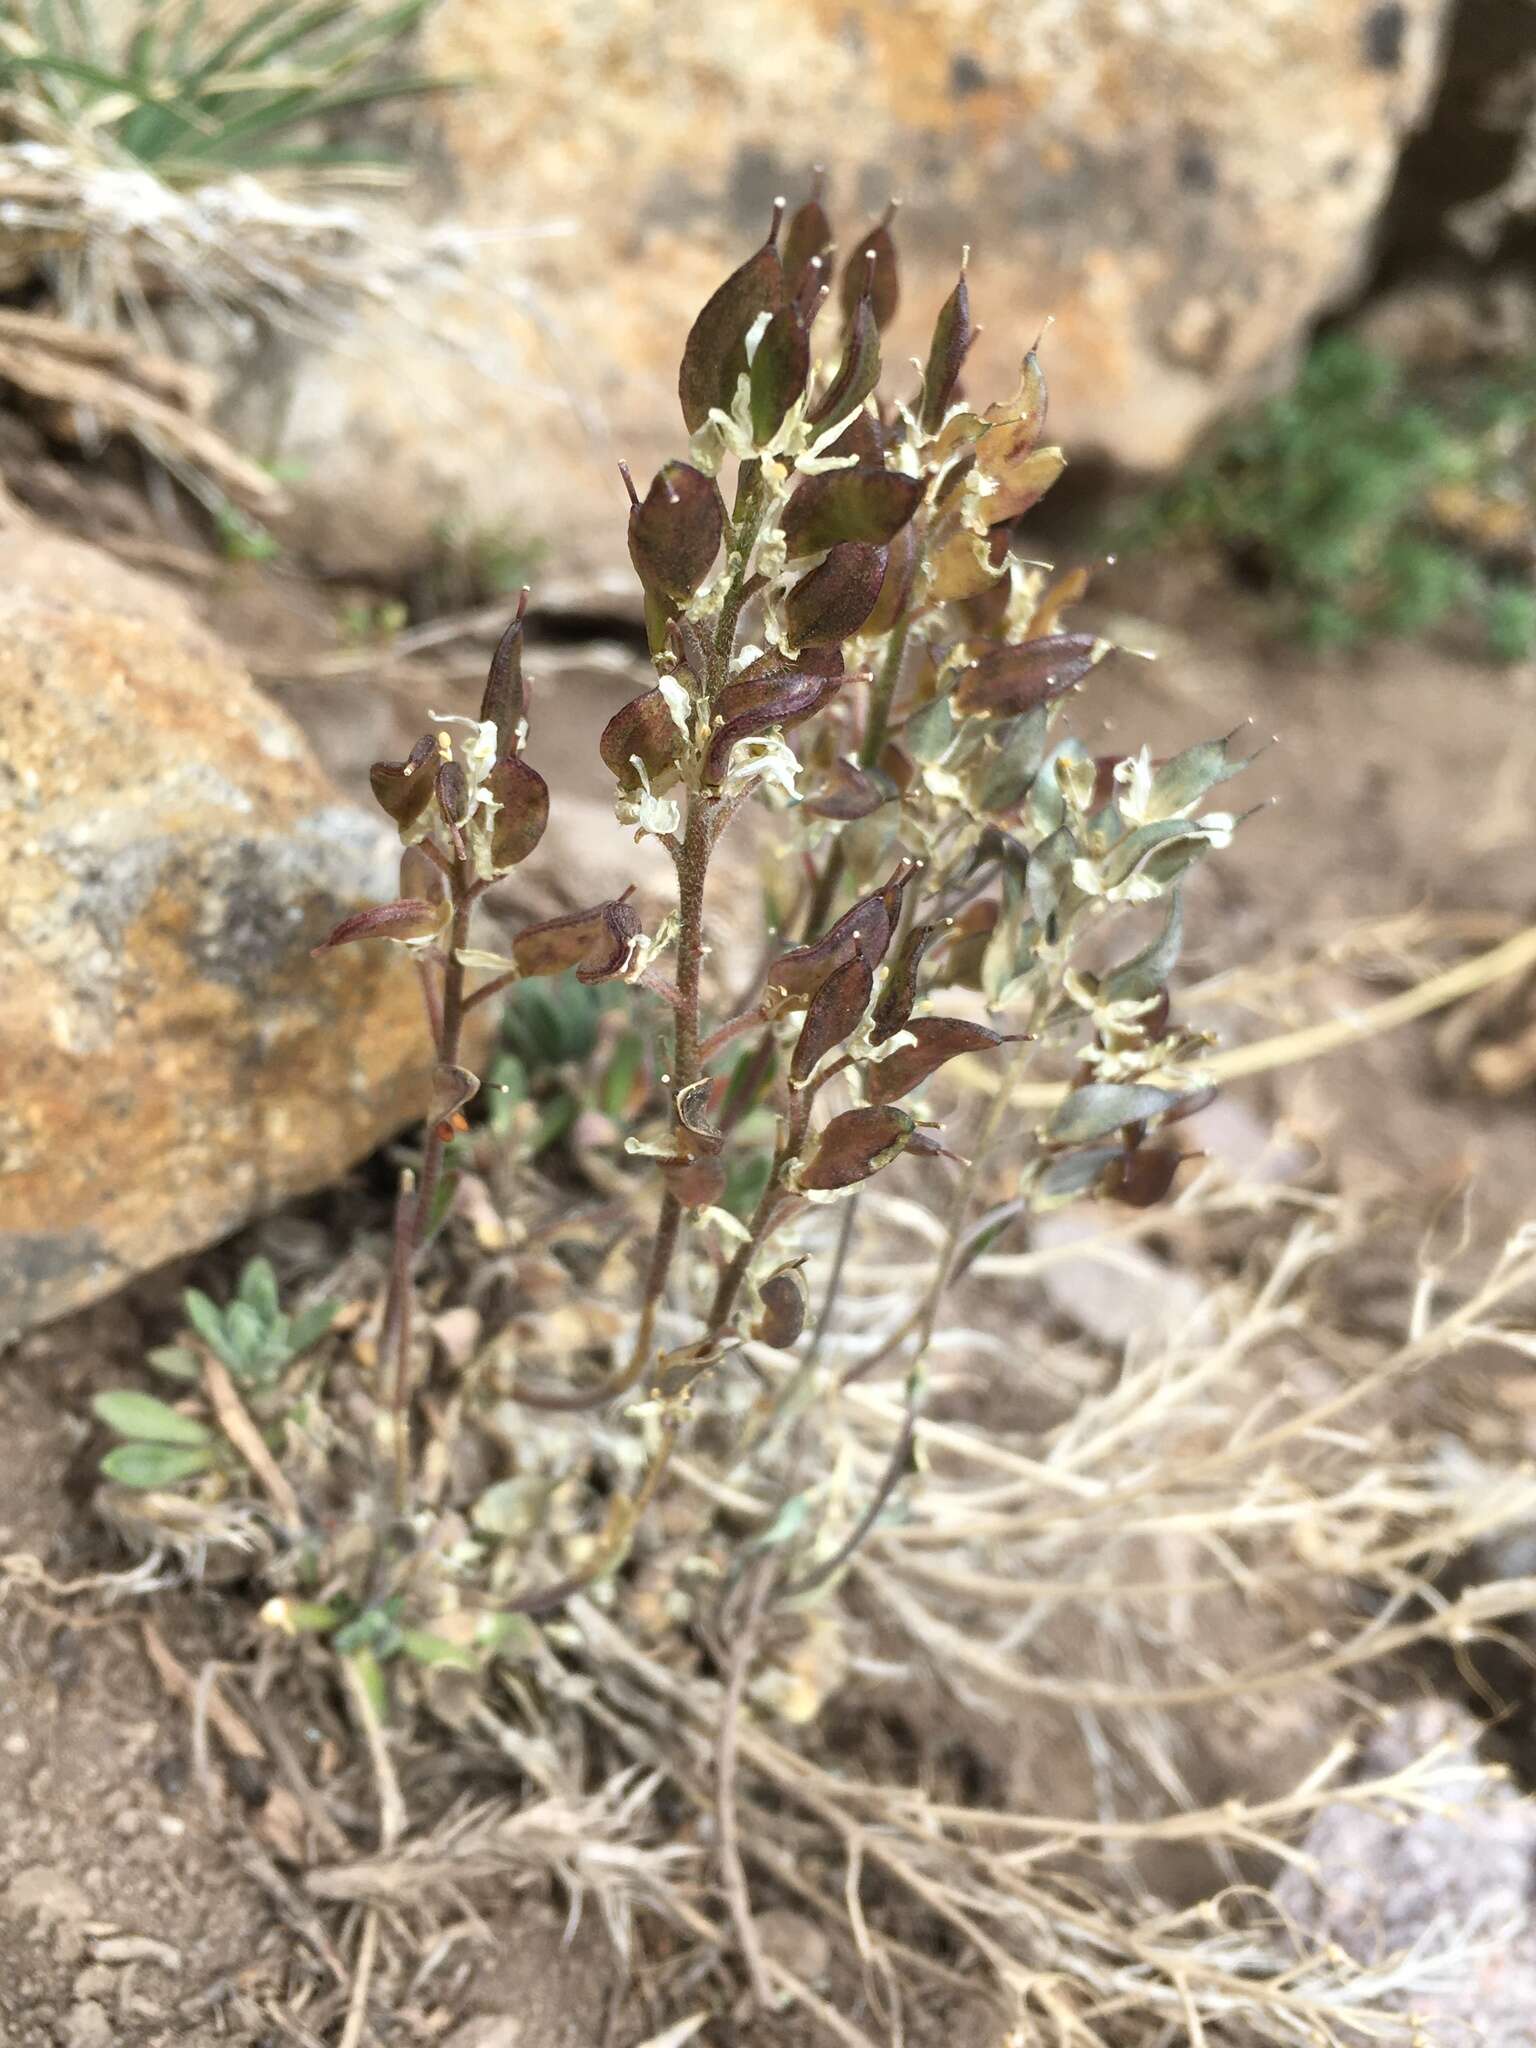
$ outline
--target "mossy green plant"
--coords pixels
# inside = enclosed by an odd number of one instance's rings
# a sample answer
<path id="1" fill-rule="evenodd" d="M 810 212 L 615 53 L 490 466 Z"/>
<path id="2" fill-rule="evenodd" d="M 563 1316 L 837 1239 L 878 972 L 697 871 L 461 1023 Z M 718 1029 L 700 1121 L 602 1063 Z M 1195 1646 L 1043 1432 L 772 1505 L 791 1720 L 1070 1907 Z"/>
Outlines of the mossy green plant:
<path id="1" fill-rule="evenodd" d="M 1451 625 L 1471 626 L 1491 658 L 1510 663 L 1536 653 L 1536 606 L 1529 561 L 1521 565 L 1520 526 L 1529 550 L 1536 526 L 1529 476 L 1536 435 L 1536 364 L 1485 372 L 1433 397 L 1418 390 L 1403 365 L 1342 333 L 1315 344 L 1293 389 L 1230 424 L 1200 462 L 1141 507 L 1124 540 L 1131 547 L 1193 541 L 1219 546 L 1270 592 L 1278 628 L 1318 647 L 1347 647 L 1380 637 L 1421 638 Z"/>

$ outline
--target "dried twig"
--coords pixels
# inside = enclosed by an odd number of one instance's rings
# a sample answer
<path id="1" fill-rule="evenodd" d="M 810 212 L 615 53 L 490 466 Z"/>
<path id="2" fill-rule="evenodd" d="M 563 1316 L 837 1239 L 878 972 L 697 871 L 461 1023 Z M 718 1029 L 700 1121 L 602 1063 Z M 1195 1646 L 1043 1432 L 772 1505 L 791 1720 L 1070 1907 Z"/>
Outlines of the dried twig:
<path id="1" fill-rule="evenodd" d="M 221 1429 L 262 1485 L 287 1531 L 299 1531 L 303 1525 L 303 1512 L 294 1489 L 278 1465 L 245 1406 L 226 1366 L 209 1348 L 202 1347 L 202 1383 Z"/>
<path id="2" fill-rule="evenodd" d="M 716 1744 L 716 1820 L 722 1885 L 756 2004 L 765 2011 L 772 2000 L 762 1947 L 756 1931 L 738 1835 L 736 1780 L 738 1725 L 745 1686 L 757 1645 L 758 1635 L 776 1561 L 770 1552 L 751 1565 L 741 1595 L 739 1624 L 729 1652 Z"/>

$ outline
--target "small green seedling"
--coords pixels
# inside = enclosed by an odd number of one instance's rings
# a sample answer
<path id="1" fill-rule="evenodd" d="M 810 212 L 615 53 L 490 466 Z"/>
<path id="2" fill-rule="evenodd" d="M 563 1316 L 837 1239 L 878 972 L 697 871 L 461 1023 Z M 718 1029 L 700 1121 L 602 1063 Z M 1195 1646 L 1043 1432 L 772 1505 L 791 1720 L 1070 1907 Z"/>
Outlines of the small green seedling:
<path id="1" fill-rule="evenodd" d="M 182 1304 L 191 1330 L 224 1366 L 243 1394 L 256 1397 L 272 1389 L 291 1365 L 325 1336 L 340 1304 L 324 1300 L 291 1316 L 282 1309 L 271 1262 L 259 1257 L 246 1263 L 234 1300 L 221 1308 L 196 1287 L 185 1290 Z M 106 1454 L 101 1467 L 104 1477 L 134 1488 L 163 1488 L 206 1473 L 227 1459 L 222 1441 L 203 1420 L 150 1394 L 117 1388 L 94 1397 L 96 1415 L 126 1442 Z M 150 1350 L 145 1362 L 162 1377 L 194 1389 L 202 1379 L 198 1351 L 189 1343 L 175 1343 Z"/>

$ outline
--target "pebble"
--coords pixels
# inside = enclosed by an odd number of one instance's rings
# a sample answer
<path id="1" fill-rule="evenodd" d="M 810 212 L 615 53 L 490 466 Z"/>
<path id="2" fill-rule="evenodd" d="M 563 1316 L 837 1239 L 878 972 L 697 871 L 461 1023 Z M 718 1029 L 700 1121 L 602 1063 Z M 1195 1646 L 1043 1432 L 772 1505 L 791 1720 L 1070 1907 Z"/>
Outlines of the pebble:
<path id="1" fill-rule="evenodd" d="M 146 1962 L 172 1973 L 178 1973 L 183 1965 L 180 1952 L 169 1943 L 148 1936 L 114 1935 L 95 1941 L 92 1947 L 97 1961 L 104 1964 L 119 1965 Z"/>

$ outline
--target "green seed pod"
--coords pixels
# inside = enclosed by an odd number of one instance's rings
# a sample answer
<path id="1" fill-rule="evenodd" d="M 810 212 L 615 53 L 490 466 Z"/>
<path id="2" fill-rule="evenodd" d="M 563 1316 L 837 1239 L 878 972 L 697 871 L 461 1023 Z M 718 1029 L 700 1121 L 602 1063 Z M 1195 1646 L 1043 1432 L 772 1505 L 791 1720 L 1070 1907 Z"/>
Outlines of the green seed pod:
<path id="1" fill-rule="evenodd" d="M 746 346 L 747 335 L 761 314 L 777 312 L 784 300 L 784 274 L 776 244 L 784 203 L 777 200 L 767 241 L 714 292 L 695 320 L 686 341 L 679 375 L 679 397 L 686 426 L 693 433 L 703 424 L 712 408 L 730 410 L 739 376 L 747 369 Z"/>

